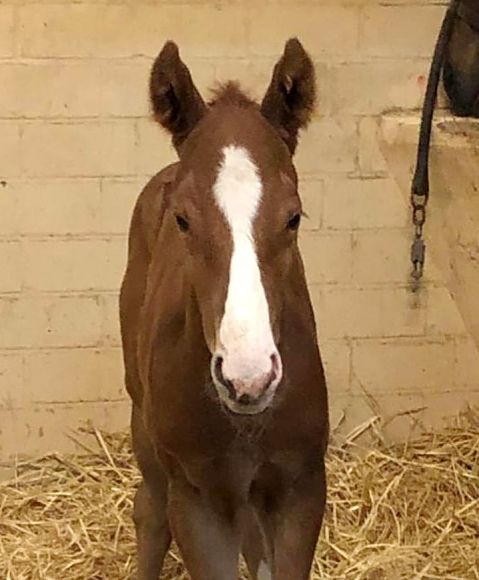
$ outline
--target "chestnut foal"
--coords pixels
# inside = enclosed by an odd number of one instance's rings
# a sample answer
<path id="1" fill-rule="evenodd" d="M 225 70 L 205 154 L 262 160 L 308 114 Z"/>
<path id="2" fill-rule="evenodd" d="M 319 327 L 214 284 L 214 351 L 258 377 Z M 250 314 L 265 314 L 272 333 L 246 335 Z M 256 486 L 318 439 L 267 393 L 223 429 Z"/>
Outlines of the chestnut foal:
<path id="1" fill-rule="evenodd" d="M 192 580 L 235 580 L 238 576 L 239 553 L 244 554 L 252 579 L 297 580 L 308 579 L 325 506 L 326 489 L 324 459 L 328 436 L 328 407 L 325 380 L 317 342 L 315 323 L 296 237 L 302 213 L 293 158 L 299 131 L 308 124 L 315 100 L 314 65 L 298 40 L 288 40 L 261 105 L 252 101 L 232 82 L 217 90 L 213 102 L 206 104 L 195 87 L 174 43 L 168 42 L 157 57 L 151 73 L 150 92 L 155 118 L 171 135 L 180 160 L 154 176 L 140 195 L 132 217 L 128 263 L 121 290 L 120 313 L 127 389 L 132 401 L 132 433 L 134 450 L 143 478 L 135 499 L 134 520 L 136 525 L 140 580 L 157 580 L 173 536 Z"/>

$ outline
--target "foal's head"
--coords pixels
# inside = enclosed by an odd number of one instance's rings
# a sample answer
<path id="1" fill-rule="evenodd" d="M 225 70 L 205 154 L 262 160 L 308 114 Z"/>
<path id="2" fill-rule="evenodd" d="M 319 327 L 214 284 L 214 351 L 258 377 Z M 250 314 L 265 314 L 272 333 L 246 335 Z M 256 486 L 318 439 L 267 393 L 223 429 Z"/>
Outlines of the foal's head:
<path id="1" fill-rule="evenodd" d="M 297 177 L 292 161 L 300 129 L 307 125 L 313 110 L 315 95 L 314 66 L 298 40 L 292 39 L 286 45 L 283 55 L 275 67 L 270 85 L 260 106 L 246 97 L 234 83 L 227 84 L 217 91 L 212 102 L 206 105 L 193 83 L 189 71 L 180 59 L 176 45 L 167 42 L 157 59 L 151 73 L 150 92 L 155 117 L 171 134 L 180 159 L 179 170 L 171 193 L 168 219 L 176 221 L 176 235 L 180 237 L 184 254 L 186 278 L 198 305 L 205 340 L 211 354 L 211 376 L 221 399 L 234 413 L 253 414 L 263 411 L 271 402 L 283 375 L 282 361 L 279 352 L 281 315 L 292 271 L 298 265 L 297 233 L 301 217 L 301 203 L 297 191 Z"/>

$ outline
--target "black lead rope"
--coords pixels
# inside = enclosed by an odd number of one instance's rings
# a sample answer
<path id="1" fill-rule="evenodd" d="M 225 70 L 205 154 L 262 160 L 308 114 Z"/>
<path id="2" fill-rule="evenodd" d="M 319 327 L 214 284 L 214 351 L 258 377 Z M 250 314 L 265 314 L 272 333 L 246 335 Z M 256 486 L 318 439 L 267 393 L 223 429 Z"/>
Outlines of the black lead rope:
<path id="1" fill-rule="evenodd" d="M 429 74 L 427 88 L 423 106 L 416 165 L 411 192 L 412 218 L 415 231 L 411 251 L 413 291 L 418 290 L 424 269 L 426 250 L 423 234 L 424 225 L 426 220 L 426 210 L 429 194 L 429 153 L 432 123 L 442 69 L 446 50 L 450 37 L 457 9 L 457 0 L 452 0 L 448 8 L 442 24 L 434 52 Z"/>

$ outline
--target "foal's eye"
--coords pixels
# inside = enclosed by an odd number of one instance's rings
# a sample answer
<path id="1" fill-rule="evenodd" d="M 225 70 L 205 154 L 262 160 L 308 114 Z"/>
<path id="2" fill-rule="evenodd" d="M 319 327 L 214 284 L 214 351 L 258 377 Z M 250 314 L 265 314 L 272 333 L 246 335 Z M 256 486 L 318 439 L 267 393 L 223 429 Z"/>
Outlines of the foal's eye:
<path id="1" fill-rule="evenodd" d="M 189 231 L 189 224 L 187 220 L 183 217 L 179 215 L 176 215 L 175 218 L 180 231 L 185 232 Z"/>
<path id="2" fill-rule="evenodd" d="M 301 215 L 299 213 L 294 215 L 294 216 L 290 218 L 287 224 L 287 228 L 292 231 L 296 231 L 299 227 L 301 219 Z"/>

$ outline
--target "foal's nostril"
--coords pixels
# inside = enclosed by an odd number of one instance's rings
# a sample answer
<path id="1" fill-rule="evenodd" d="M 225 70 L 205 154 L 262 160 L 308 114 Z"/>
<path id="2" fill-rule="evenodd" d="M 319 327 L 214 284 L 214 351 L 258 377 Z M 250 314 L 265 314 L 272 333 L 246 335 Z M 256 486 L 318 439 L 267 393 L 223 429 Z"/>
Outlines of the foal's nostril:
<path id="1" fill-rule="evenodd" d="M 223 357 L 219 355 L 215 355 L 214 364 L 213 366 L 215 375 L 219 380 L 223 375 L 222 374 Z"/>
<path id="2" fill-rule="evenodd" d="M 252 399 L 251 395 L 244 393 L 237 399 L 238 403 L 244 405 L 248 405 L 252 403 L 253 401 L 253 397 Z"/>
<path id="3" fill-rule="evenodd" d="M 223 370 L 223 357 L 219 355 L 216 355 L 214 363 L 214 371 L 215 377 L 218 382 L 225 387 L 228 392 L 229 397 L 235 400 L 236 396 L 236 392 L 233 383 L 229 380 L 224 377 Z"/>
<path id="4" fill-rule="evenodd" d="M 281 371 L 281 365 L 279 357 L 277 353 L 273 353 L 270 358 L 271 358 L 272 363 L 271 374 L 271 382 L 272 382 L 280 375 Z"/>

